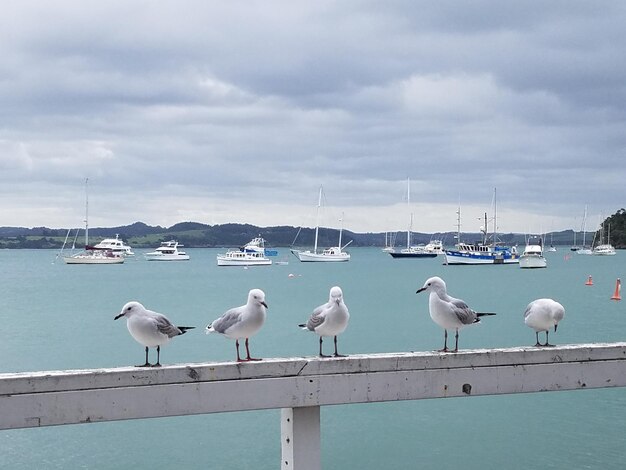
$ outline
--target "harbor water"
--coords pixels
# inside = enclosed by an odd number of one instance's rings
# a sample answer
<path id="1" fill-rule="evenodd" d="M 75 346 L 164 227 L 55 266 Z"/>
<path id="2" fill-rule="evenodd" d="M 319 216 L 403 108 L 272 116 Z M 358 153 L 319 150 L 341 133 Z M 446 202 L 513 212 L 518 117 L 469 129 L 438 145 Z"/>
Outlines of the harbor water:
<path id="1" fill-rule="evenodd" d="M 162 364 L 231 361 L 235 356 L 234 342 L 216 335 L 204 335 L 204 327 L 230 307 L 244 304 L 250 288 L 264 289 L 269 307 L 267 320 L 261 332 L 250 340 L 251 354 L 258 357 L 315 356 L 318 350 L 318 337 L 297 327 L 315 307 L 326 301 L 332 285 L 341 285 L 351 317 L 347 331 L 339 337 L 339 352 L 346 354 L 436 350 L 443 346 L 443 331 L 429 319 L 427 294 L 415 294 L 427 278 L 436 275 L 445 279 L 450 294 L 466 301 L 474 310 L 498 313 L 460 332 L 459 349 L 534 345 L 536 334 L 523 323 L 523 313 L 529 301 L 546 296 L 563 303 L 566 314 L 556 333 L 550 332 L 550 342 L 558 344 L 624 341 L 626 337 L 626 301 L 610 301 L 617 278 L 626 278 L 626 252 L 610 257 L 576 255 L 567 248 L 547 254 L 548 268 L 527 271 L 516 266 L 444 266 L 441 259 L 394 259 L 377 248 L 353 248 L 349 263 L 301 263 L 290 254 L 289 264 L 260 267 L 217 267 L 215 256 L 224 249 L 186 249 L 192 259 L 187 262 L 145 262 L 141 251 L 121 265 L 66 265 L 49 250 L 0 250 L 0 373 L 127 366 L 144 362 L 144 349 L 129 336 L 124 320 L 112 321 L 127 301 L 138 300 L 150 309 L 166 314 L 175 324 L 197 327 L 161 349 Z M 516 469 L 622 469 L 626 460 L 626 388 L 460 398 L 323 407 L 321 414 L 322 459 L 323 469 L 407 469 L 411 468 Z M 0 469 L 117 469 L 121 468 L 248 469 L 258 470 L 280 468 L 280 410 L 259 411 L 0 431 Z M 279 259 L 288 255 L 288 249 L 279 249 Z M 594 286 L 584 285 L 591 274 Z M 324 343 L 329 352 L 333 341 Z"/>

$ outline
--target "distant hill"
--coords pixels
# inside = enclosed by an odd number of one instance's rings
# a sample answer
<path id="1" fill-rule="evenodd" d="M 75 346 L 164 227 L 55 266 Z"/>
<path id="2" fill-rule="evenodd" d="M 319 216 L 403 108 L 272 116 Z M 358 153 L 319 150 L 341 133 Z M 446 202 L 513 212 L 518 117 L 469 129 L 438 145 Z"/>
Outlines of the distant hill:
<path id="1" fill-rule="evenodd" d="M 241 246 L 260 234 L 271 247 L 288 247 L 292 246 L 309 247 L 314 244 L 314 229 L 286 226 L 262 227 L 246 224 L 234 224 L 210 225 L 194 222 L 181 222 L 170 227 L 150 226 L 142 222 L 136 222 L 131 225 L 107 228 L 89 228 L 90 242 L 94 244 L 104 238 L 112 238 L 117 234 L 135 248 L 148 248 L 158 246 L 160 242 L 175 239 L 187 247 L 232 247 Z M 68 234 L 68 229 L 52 229 L 44 227 L 25 228 L 21 227 L 0 227 L 0 248 L 60 248 Z M 343 245 L 352 240 L 351 246 L 359 247 L 368 246 L 383 246 L 385 241 L 385 233 L 357 233 L 343 230 Z M 622 209 L 606 220 L 611 224 L 611 241 L 616 248 L 626 248 L 626 212 Z M 442 240 L 446 246 L 454 246 L 456 239 L 456 232 L 432 233 L 413 233 L 412 244 L 427 243 L 433 238 Z M 546 244 L 563 245 L 572 245 L 574 236 L 572 229 L 546 235 Z M 318 246 L 325 247 L 336 245 L 338 240 L 338 230 L 320 228 Z M 507 244 L 524 246 L 525 234 L 499 234 L 500 240 Z M 395 246 L 406 246 L 406 232 L 398 232 L 395 241 Z M 462 233 L 463 240 L 470 242 L 480 240 L 481 235 L 477 233 Z M 76 234 L 73 228 L 68 238 L 70 246 Z M 85 234 L 81 229 L 78 239 L 80 245 Z M 586 234 L 587 239 L 592 240 L 594 233 Z"/>

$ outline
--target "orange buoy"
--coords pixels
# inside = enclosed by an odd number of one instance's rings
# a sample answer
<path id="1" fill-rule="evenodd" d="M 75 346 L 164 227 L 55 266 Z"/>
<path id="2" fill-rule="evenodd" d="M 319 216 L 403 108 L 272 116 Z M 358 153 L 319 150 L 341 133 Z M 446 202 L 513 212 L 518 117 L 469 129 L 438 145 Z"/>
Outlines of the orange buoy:
<path id="1" fill-rule="evenodd" d="M 588 278 L 588 279 L 585 283 L 585 285 L 590 286 L 594 285 L 593 284 L 592 276 L 590 274 Z"/>
<path id="2" fill-rule="evenodd" d="M 611 300 L 621 300 L 621 281 L 619 277 L 616 281 L 616 284 L 615 291 L 612 297 L 611 296 Z"/>

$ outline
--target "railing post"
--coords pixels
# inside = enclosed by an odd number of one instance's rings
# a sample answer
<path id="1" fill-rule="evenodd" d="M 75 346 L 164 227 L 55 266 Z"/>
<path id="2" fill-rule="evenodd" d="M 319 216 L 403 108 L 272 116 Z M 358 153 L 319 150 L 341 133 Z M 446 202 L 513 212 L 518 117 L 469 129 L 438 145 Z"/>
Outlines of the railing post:
<path id="1" fill-rule="evenodd" d="M 320 424 L 320 406 L 311 406 L 309 407 L 285 408 L 281 409 L 281 449 L 282 453 L 281 470 L 321 470 Z"/>

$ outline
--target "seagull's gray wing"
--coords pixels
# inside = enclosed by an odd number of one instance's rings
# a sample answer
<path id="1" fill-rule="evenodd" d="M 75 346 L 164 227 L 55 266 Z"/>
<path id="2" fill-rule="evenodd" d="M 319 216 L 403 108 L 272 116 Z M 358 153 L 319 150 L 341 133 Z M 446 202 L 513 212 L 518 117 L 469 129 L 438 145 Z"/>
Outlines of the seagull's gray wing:
<path id="1" fill-rule="evenodd" d="M 223 334 L 232 326 L 237 323 L 241 320 L 242 313 L 240 309 L 237 308 L 229 310 L 211 324 L 211 327 L 217 332 Z"/>
<path id="2" fill-rule="evenodd" d="M 156 323 L 157 329 L 160 333 L 167 335 L 170 338 L 182 334 L 181 330 L 170 322 L 164 315 L 155 313 L 154 319 Z"/>
<path id="3" fill-rule="evenodd" d="M 529 304 L 526 309 L 524 313 L 524 318 L 527 318 L 531 311 L 531 305 L 533 304 Z"/>
<path id="4" fill-rule="evenodd" d="M 461 323 L 466 325 L 474 323 L 477 321 L 477 317 L 476 312 L 469 307 L 463 300 L 459 299 L 451 298 L 450 303 L 452 304 L 454 313 Z"/>
<path id="5" fill-rule="evenodd" d="M 308 321 L 306 325 L 307 329 L 313 331 L 318 327 L 322 325 L 325 320 L 325 315 L 323 315 L 323 311 L 320 311 L 317 313 L 312 314 Z"/>
<path id="6" fill-rule="evenodd" d="M 324 322 L 326 317 L 325 313 L 328 308 L 329 304 L 325 303 L 326 304 L 321 305 L 314 309 L 311 315 L 306 324 L 306 328 L 311 331 L 313 331 L 318 327 Z"/>

